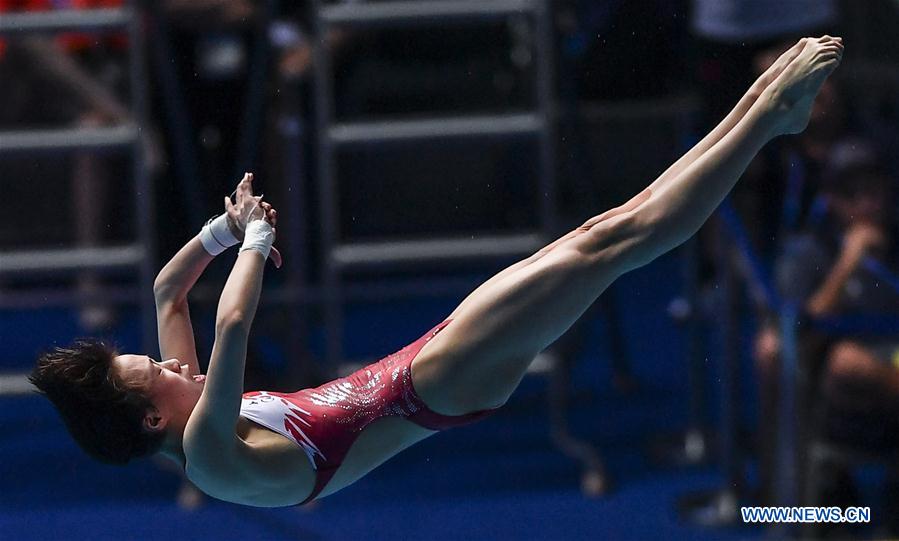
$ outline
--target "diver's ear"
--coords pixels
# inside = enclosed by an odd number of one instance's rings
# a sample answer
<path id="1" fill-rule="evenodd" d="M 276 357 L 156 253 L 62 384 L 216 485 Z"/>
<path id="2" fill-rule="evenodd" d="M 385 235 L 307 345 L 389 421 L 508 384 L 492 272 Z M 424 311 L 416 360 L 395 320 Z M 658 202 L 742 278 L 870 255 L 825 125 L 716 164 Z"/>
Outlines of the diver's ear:
<path id="1" fill-rule="evenodd" d="M 160 415 L 158 411 L 154 409 L 147 411 L 143 421 L 143 425 L 145 429 L 151 432 L 157 432 L 165 429 L 167 422 L 167 418 Z"/>

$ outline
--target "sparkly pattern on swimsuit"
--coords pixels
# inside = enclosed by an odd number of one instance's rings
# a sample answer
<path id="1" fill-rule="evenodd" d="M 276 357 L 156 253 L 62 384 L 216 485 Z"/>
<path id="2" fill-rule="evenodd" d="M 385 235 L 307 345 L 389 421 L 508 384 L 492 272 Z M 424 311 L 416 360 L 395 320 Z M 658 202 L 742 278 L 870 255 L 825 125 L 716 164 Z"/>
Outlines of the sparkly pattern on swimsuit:
<path id="1" fill-rule="evenodd" d="M 261 391 L 244 393 L 240 415 L 294 440 L 303 450 L 316 471 L 316 479 L 314 489 L 302 504 L 313 500 L 320 494 L 343 461 L 354 441 L 366 426 L 378 419 L 389 416 L 399 416 L 427 429 L 437 431 L 474 422 L 492 414 L 496 409 L 486 410 L 458 416 L 443 415 L 430 410 L 414 389 L 411 371 L 412 361 L 428 341 L 449 324 L 448 319 L 405 348 L 344 378 L 334 380 L 314 389 L 305 389 L 291 394 Z"/>
<path id="2" fill-rule="evenodd" d="M 343 378 L 331 381 L 313 389 L 305 389 L 292 393 L 257 391 L 244 394 L 241 409 L 241 415 L 293 439 L 303 450 L 315 468 L 336 468 L 342 460 L 351 443 L 366 426 L 383 417 L 394 416 L 408 418 L 430 411 L 415 391 L 412 383 L 411 362 L 424 345 L 450 322 L 446 321 L 415 342 L 394 353 Z"/>
<path id="3" fill-rule="evenodd" d="M 303 426 L 309 427 L 312 416 L 310 412 L 292 403 L 277 393 L 272 393 L 264 391 L 257 391 L 244 394 L 243 396 L 240 414 L 244 417 L 284 435 L 292 439 L 302 448 L 314 468 L 316 464 L 316 459 L 325 460 L 325 456 L 304 431 Z"/>

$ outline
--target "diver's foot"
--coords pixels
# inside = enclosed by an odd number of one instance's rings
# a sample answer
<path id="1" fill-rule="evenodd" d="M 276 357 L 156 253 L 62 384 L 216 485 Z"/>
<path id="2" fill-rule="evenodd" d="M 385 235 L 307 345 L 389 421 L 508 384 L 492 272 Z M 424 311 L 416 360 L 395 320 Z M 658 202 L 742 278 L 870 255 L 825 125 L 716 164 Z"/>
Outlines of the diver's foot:
<path id="1" fill-rule="evenodd" d="M 807 39 L 803 48 L 764 91 L 763 97 L 778 115 L 778 133 L 783 134 L 798 133 L 804 130 L 809 121 L 813 102 L 825 80 L 839 64 L 842 58 L 843 48 L 842 39 L 824 36 L 820 38 Z"/>
<path id="2" fill-rule="evenodd" d="M 799 54 L 804 48 L 806 44 L 812 38 L 802 38 L 795 44 L 780 55 L 758 78 L 753 85 L 753 89 L 760 93 L 772 83 Z"/>

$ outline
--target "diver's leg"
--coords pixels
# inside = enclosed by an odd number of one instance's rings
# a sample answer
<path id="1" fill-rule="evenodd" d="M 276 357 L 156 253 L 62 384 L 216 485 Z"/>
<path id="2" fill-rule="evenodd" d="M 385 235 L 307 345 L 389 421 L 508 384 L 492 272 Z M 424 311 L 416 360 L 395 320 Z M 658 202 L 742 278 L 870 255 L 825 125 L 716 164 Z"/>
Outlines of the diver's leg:
<path id="1" fill-rule="evenodd" d="M 729 114 L 708 134 L 657 178 L 649 187 L 654 190 L 681 172 L 734 128 L 769 85 L 799 53 L 805 45 L 807 38 L 803 38 L 779 57 L 754 83 Z M 498 281 L 543 257 L 547 253 L 558 245 L 574 236 L 579 230 L 575 230 L 543 248 L 527 258 L 508 267 L 480 286 L 489 288 L 494 281 Z M 599 221 L 607 219 L 628 211 L 633 204 L 633 200 L 624 205 L 610 210 L 587 221 L 578 229 L 588 228 Z"/>
<path id="2" fill-rule="evenodd" d="M 731 131 L 746 114 L 768 86 L 779 76 L 790 62 L 802 51 L 808 38 L 803 38 L 780 56 L 751 86 L 737 104 L 723 120 L 708 134 L 657 178 L 650 188 L 654 189 L 671 178 L 679 174 L 699 157 Z"/>
<path id="3" fill-rule="evenodd" d="M 453 314 L 454 321 L 425 346 L 413 363 L 413 383 L 425 402 L 438 413 L 457 415 L 503 403 L 518 384 L 532 358 L 564 333 L 609 284 L 621 274 L 646 263 L 689 238 L 709 216 L 740 177 L 751 160 L 768 141 L 781 134 L 801 131 L 807 123 L 812 102 L 825 78 L 833 71 L 841 58 L 842 46 L 824 38 L 811 41 L 766 90 L 735 127 L 680 173 L 655 190 L 646 189 L 612 217 L 601 215 L 564 237 L 540 258 L 474 291 Z"/>

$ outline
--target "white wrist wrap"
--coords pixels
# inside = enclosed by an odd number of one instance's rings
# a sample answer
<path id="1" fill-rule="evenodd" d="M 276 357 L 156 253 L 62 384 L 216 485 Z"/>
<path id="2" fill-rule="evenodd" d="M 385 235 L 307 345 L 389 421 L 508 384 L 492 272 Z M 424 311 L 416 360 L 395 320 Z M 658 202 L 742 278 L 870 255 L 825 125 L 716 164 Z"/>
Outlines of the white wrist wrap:
<path id="1" fill-rule="evenodd" d="M 257 250 L 266 258 L 268 258 L 274 239 L 272 226 L 264 220 L 253 220 L 247 225 L 243 243 L 239 251 L 241 252 L 252 249 Z"/>
<path id="2" fill-rule="evenodd" d="M 205 250 L 211 255 L 216 256 L 225 251 L 228 247 L 236 245 L 239 241 L 231 232 L 228 226 L 226 214 L 222 214 L 213 219 L 209 220 L 202 228 L 200 234 L 200 240 Z"/>

